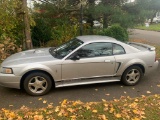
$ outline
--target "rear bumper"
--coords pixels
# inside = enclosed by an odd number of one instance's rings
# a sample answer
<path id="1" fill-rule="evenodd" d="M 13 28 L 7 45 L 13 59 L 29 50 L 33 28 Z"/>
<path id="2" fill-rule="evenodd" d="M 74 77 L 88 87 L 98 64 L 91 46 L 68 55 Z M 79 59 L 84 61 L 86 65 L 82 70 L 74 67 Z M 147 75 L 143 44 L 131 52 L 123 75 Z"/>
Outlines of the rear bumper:
<path id="1" fill-rule="evenodd" d="M 6 74 L 0 73 L 0 85 L 5 87 L 14 88 L 20 89 L 20 81 L 21 77 L 20 76 L 16 76 L 13 74 Z"/>
<path id="2" fill-rule="evenodd" d="M 157 60 L 158 61 L 154 62 L 153 66 L 148 66 L 148 68 L 146 70 L 145 74 L 148 74 L 157 70 L 159 65 L 159 61 Z"/>

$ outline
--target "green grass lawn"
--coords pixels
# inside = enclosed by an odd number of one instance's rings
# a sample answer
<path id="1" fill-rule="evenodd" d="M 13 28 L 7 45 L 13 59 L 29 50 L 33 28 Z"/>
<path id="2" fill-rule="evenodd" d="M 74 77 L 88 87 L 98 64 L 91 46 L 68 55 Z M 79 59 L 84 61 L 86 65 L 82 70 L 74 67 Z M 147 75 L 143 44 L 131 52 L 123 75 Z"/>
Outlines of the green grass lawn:
<path id="1" fill-rule="evenodd" d="M 71 101 L 65 100 L 61 102 L 59 106 L 53 106 L 53 104 L 49 104 L 49 102 L 47 108 L 35 109 L 30 109 L 26 107 L 23 106 L 21 109 L 17 110 L 9 110 L 2 108 L 0 111 L 0 120 L 24 120 L 22 119 L 31 120 L 144 120 L 158 120 L 160 115 L 160 95 L 148 96 L 149 97 L 142 95 L 142 97 L 138 98 L 134 98 L 126 97 L 122 96 L 119 100 L 117 99 L 116 99 L 112 101 L 107 101 L 103 99 L 102 98 L 102 102 L 92 102 L 84 103 L 80 101 Z M 45 102 L 46 104 L 47 106 L 47 102 Z"/>
<path id="2" fill-rule="evenodd" d="M 144 26 L 146 25 L 142 26 L 138 26 L 135 28 L 139 29 L 146 30 L 156 31 L 160 31 L 160 23 L 158 24 L 152 24 L 148 27 Z"/>

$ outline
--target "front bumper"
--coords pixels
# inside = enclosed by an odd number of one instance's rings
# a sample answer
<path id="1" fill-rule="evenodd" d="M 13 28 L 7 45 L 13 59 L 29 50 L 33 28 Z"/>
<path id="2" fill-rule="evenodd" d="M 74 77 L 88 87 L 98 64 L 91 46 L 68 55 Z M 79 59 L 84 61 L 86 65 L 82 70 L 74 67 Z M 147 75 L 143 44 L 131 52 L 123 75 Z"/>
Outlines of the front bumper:
<path id="1" fill-rule="evenodd" d="M 6 74 L 0 73 L 0 85 L 5 87 L 14 88 L 20 89 L 20 84 L 21 76 L 16 76 L 13 74 Z"/>

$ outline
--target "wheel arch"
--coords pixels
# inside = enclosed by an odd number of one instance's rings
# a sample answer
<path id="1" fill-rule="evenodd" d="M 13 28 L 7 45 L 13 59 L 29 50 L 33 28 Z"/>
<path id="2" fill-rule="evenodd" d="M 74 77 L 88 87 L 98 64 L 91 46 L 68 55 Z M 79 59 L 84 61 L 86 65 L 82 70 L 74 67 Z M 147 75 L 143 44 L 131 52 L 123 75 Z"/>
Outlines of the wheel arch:
<path id="1" fill-rule="evenodd" d="M 140 67 L 144 75 L 145 73 L 145 68 L 142 64 L 136 63 L 138 64 L 133 64 L 124 69 L 123 73 L 124 75 L 124 73 L 127 69 L 131 67 L 136 66 Z"/>
<path id="2" fill-rule="evenodd" d="M 51 74 L 43 70 L 37 70 L 39 69 L 35 70 L 32 70 L 25 73 L 22 77 L 20 81 L 20 88 L 23 89 L 23 84 L 26 77 L 30 74 L 36 72 L 41 72 L 46 74 L 50 77 L 52 81 L 50 82 L 52 82 L 52 86 L 55 87 L 55 83 L 54 79 Z"/>

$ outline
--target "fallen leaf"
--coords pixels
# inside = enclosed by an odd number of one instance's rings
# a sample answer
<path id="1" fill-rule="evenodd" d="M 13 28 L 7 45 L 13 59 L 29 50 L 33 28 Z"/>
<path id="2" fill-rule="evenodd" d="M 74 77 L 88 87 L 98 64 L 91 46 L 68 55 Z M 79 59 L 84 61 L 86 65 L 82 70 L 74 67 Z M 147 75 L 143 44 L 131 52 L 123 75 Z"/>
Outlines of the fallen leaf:
<path id="1" fill-rule="evenodd" d="M 58 113 L 58 116 L 61 116 L 65 114 L 65 113 L 64 109 L 60 109 L 62 110 Z"/>
<path id="2" fill-rule="evenodd" d="M 125 92 L 124 90 L 124 94 L 127 94 L 126 90 Z"/>
<path id="3" fill-rule="evenodd" d="M 45 104 L 48 102 L 45 100 L 42 102 Z"/>
<path id="4" fill-rule="evenodd" d="M 138 102 L 140 100 L 136 99 L 135 98 L 135 102 Z"/>
<path id="5" fill-rule="evenodd" d="M 48 104 L 48 108 L 53 108 L 53 105 L 52 104 Z"/>
<path id="6" fill-rule="evenodd" d="M 66 109 L 71 113 L 73 113 L 75 111 L 71 108 Z"/>
<path id="7" fill-rule="evenodd" d="M 37 99 L 40 100 L 42 100 L 42 98 Z"/>
<path id="8" fill-rule="evenodd" d="M 157 94 L 154 95 L 157 99 L 158 95 Z"/>
<path id="9" fill-rule="evenodd" d="M 91 109 L 90 106 L 86 106 L 86 108 L 87 110 Z"/>
<path id="10" fill-rule="evenodd" d="M 139 114 L 139 111 L 137 110 L 133 110 L 134 115 L 135 114 Z"/>
<path id="11" fill-rule="evenodd" d="M 109 113 L 113 113 L 115 109 L 112 107 L 109 112 Z"/>
<path id="12" fill-rule="evenodd" d="M 101 100 L 104 102 L 106 102 L 106 100 L 104 99 Z"/>
<path id="13" fill-rule="evenodd" d="M 160 87 L 160 85 L 157 85 L 157 87 Z"/>
<path id="14" fill-rule="evenodd" d="M 152 92 L 148 91 L 147 90 L 147 94 L 150 94 Z"/>
<path id="15" fill-rule="evenodd" d="M 55 109 L 55 112 L 58 112 L 59 111 L 59 107 L 58 105 Z"/>
<path id="16" fill-rule="evenodd" d="M 95 89 L 95 91 L 98 91 L 98 89 Z"/>
<path id="17" fill-rule="evenodd" d="M 97 113 L 97 110 L 94 110 L 91 112 L 96 113 Z"/>
<path id="18" fill-rule="evenodd" d="M 41 115 L 35 115 L 34 118 L 34 120 L 43 120 L 43 116 Z"/>
<path id="19" fill-rule="evenodd" d="M 131 120 L 140 120 L 140 119 L 136 117 Z"/>
<path id="20" fill-rule="evenodd" d="M 141 98 L 146 98 L 146 96 L 144 95 L 140 95 L 143 97 Z"/>
<path id="21" fill-rule="evenodd" d="M 13 105 L 9 105 L 9 107 L 13 107 Z"/>
<path id="22" fill-rule="evenodd" d="M 109 96 L 111 94 L 106 94 L 104 95 Z"/>
<path id="23" fill-rule="evenodd" d="M 117 118 L 121 118 L 122 117 L 121 114 L 115 114 L 116 119 Z"/>
<path id="24" fill-rule="evenodd" d="M 67 103 L 67 99 L 64 99 L 62 103 L 61 102 L 61 106 L 65 105 Z"/>
<path id="25" fill-rule="evenodd" d="M 99 119 L 103 120 L 107 120 L 106 116 L 103 114 L 104 115 L 99 115 Z"/>
<path id="26" fill-rule="evenodd" d="M 12 113 L 9 113 L 9 117 L 12 119 L 13 119 L 17 116 L 16 115 L 14 112 L 10 112 Z"/>
<path id="27" fill-rule="evenodd" d="M 105 103 L 104 106 L 107 107 L 108 107 L 108 104 Z"/>
<path id="28" fill-rule="evenodd" d="M 76 118 L 76 116 L 74 115 L 69 117 L 71 117 L 71 120 L 75 120 Z"/>

